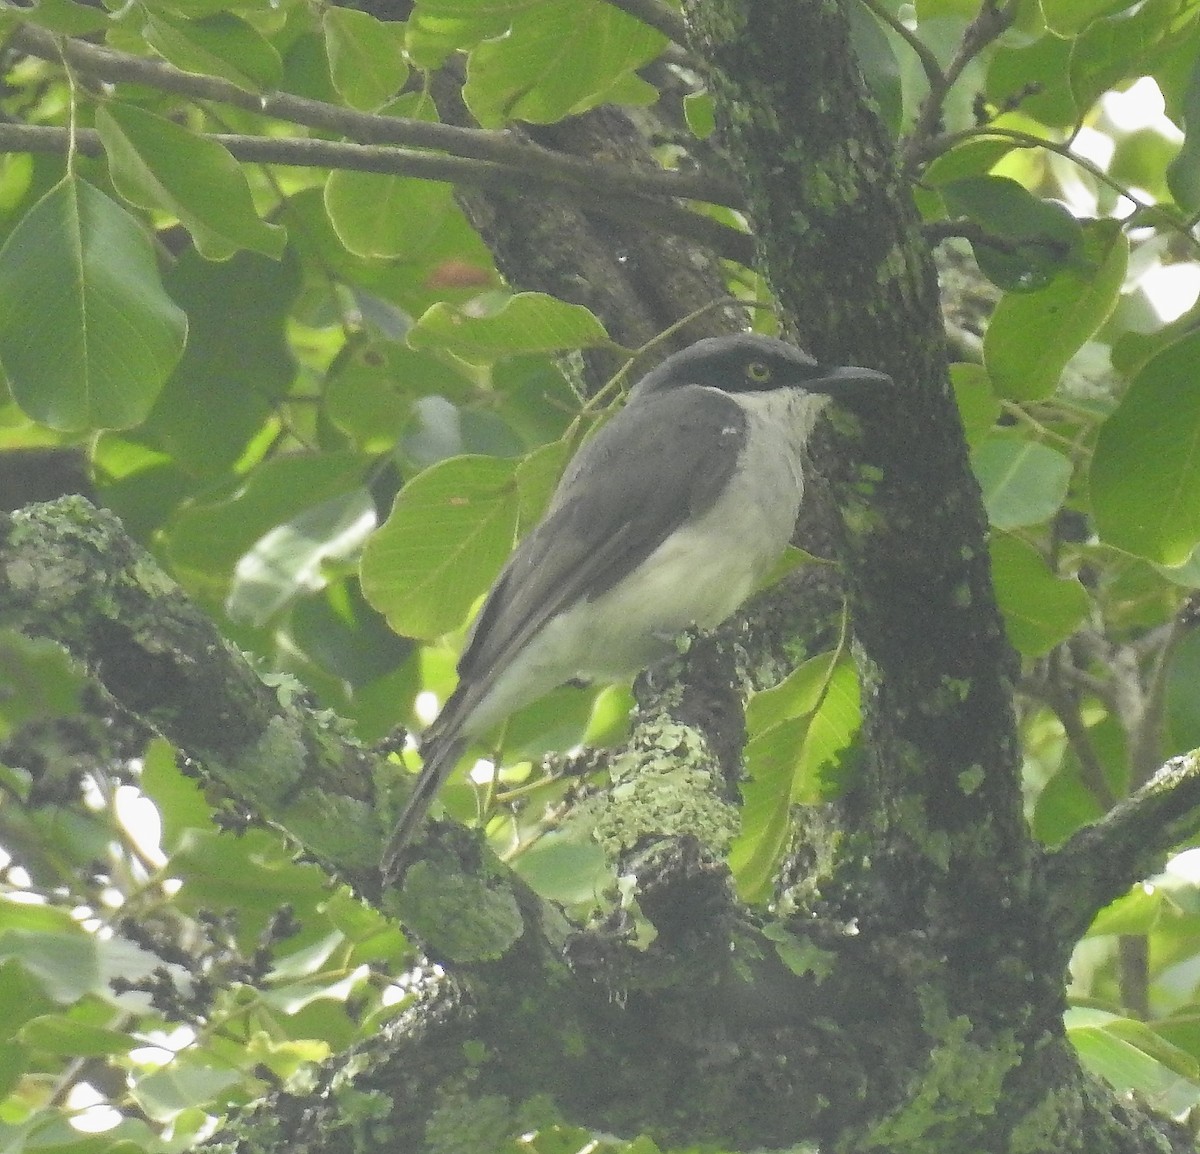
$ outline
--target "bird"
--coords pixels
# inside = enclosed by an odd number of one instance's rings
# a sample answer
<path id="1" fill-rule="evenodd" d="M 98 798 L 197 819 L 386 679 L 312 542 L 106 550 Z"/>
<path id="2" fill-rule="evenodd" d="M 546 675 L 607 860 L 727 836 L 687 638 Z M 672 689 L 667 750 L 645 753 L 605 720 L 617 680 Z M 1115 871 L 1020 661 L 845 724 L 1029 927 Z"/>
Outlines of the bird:
<path id="1" fill-rule="evenodd" d="M 386 883 L 395 882 L 403 872 L 403 858 L 438 790 L 473 739 L 483 738 L 513 712 L 568 681 L 620 682 L 669 653 L 678 635 L 691 628 L 712 629 L 734 613 L 772 567 L 792 537 L 804 492 L 805 450 L 819 416 L 831 401 L 848 401 L 892 379 L 882 372 L 858 366 L 825 367 L 795 346 L 765 335 L 744 333 L 701 339 L 668 357 L 635 383 L 623 408 L 586 441 L 568 464 L 542 518 L 518 545 L 489 591 L 468 635 L 457 669 L 458 684 L 420 741 L 423 767 L 387 843 L 381 865 Z"/>

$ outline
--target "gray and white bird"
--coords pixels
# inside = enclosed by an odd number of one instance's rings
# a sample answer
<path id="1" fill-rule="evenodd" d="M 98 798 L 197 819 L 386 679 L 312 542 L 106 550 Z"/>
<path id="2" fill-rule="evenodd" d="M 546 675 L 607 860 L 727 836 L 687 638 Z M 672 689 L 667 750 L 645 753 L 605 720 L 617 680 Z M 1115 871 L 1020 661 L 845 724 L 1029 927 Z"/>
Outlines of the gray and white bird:
<path id="1" fill-rule="evenodd" d="M 803 496 L 805 447 L 825 405 L 891 379 L 867 367 L 824 367 L 793 346 L 758 334 L 703 339 L 666 359 L 634 386 L 623 409 L 584 444 L 567 467 L 543 518 L 520 544 L 491 588 L 458 664 L 459 683 L 420 743 L 424 767 L 386 847 L 382 868 L 389 882 L 400 872 L 400 858 L 441 785 L 472 739 L 483 737 L 513 712 L 569 680 L 618 682 L 670 652 L 675 637 L 692 626 L 708 630 L 728 618 L 757 586 L 790 541 Z"/>

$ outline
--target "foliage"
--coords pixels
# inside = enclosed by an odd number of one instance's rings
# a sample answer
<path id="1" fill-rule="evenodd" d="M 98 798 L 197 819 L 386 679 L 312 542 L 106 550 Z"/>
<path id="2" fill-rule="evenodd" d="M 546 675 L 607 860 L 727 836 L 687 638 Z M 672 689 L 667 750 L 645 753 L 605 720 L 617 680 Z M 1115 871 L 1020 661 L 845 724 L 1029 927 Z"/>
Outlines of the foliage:
<path id="1" fill-rule="evenodd" d="M 704 136 L 713 117 L 698 73 L 669 53 L 672 71 L 644 70 L 666 50 L 675 13 L 664 8 L 656 29 L 602 0 L 423 0 L 395 15 L 293 1 L 143 0 L 108 7 L 45 0 L 0 11 L 8 42 L 0 191 L 0 358 L 7 380 L 0 450 L 65 449 L 86 456 L 95 494 L 264 670 L 293 675 L 370 742 L 429 719 L 425 693 L 444 698 L 470 610 L 616 390 L 584 404 L 558 358 L 582 348 L 622 351 L 586 308 L 505 284 L 455 199 L 452 184 L 608 196 L 617 209 L 666 192 L 709 202 L 693 212 L 672 201 L 658 227 L 738 242 L 738 205 L 722 186 L 669 171 L 685 150 L 663 149 L 664 174 L 640 175 L 595 161 L 564 165 L 500 131 L 517 121 L 549 125 L 607 102 L 637 107 L 686 92 L 688 123 Z M 885 122 L 895 129 L 930 237 L 969 244 L 997 299 L 983 339 L 962 333 L 953 384 L 989 517 L 996 592 L 1025 673 L 1019 702 L 1029 820 L 1039 839 L 1056 845 L 1142 784 L 1167 755 L 1200 745 L 1190 598 L 1200 564 L 1200 400 L 1194 291 L 1160 287 L 1196 283 L 1195 218 L 1200 208 L 1200 6 L 1177 0 L 989 4 L 868 2 L 854 14 L 856 44 Z M 411 996 L 398 976 L 414 958 L 400 930 L 292 855 L 280 834 L 259 827 L 217 832 L 245 818 L 227 799 L 206 799 L 177 751 L 135 727 L 109 727 L 89 687 L 53 646 L 4 634 L 0 840 L 11 858 L 0 901 L 0 1141 L 6 1150 L 183 1149 L 211 1132 L 216 1117 L 371 1034 Z M 1178 1114 L 1200 1102 L 1200 874 L 1194 849 L 1103 914 L 1077 952 L 1069 1028 L 1085 1060 L 1118 1088 Z M 859 700 L 842 643 L 750 703 L 745 826 L 731 853 L 744 896 L 766 897 L 793 804 L 814 805 L 838 790 L 838 758 L 854 738 Z M 488 833 L 539 891 L 585 910 L 604 883 L 595 848 L 540 817 L 567 799 L 572 783 L 529 764 L 545 751 L 620 738 L 627 697 L 565 688 L 512 722 L 498 780 L 528 800 L 489 819 Z M 462 96 L 479 129 L 440 124 L 430 93 L 432 71 L 466 56 Z M 645 1138 L 624 1146 L 548 1124 L 522 1150 L 654 1149 Z M 487 792 L 460 776 L 441 799 L 452 816 L 478 819 Z M 755 300 L 765 292 L 751 273 L 731 267 L 730 292 Z"/>

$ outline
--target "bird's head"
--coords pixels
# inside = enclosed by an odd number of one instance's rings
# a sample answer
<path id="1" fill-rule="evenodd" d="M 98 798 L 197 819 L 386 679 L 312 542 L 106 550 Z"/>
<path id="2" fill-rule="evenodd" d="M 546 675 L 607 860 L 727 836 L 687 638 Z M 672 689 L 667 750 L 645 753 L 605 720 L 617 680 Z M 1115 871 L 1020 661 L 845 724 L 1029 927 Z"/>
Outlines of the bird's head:
<path id="1" fill-rule="evenodd" d="M 782 341 L 757 334 L 737 334 L 704 339 L 669 357 L 642 379 L 635 388 L 635 396 L 641 397 L 688 385 L 708 386 L 731 394 L 765 392 L 782 388 L 797 388 L 850 403 L 865 391 L 891 381 L 883 372 L 857 366 L 830 367 L 820 364 L 803 351 Z"/>

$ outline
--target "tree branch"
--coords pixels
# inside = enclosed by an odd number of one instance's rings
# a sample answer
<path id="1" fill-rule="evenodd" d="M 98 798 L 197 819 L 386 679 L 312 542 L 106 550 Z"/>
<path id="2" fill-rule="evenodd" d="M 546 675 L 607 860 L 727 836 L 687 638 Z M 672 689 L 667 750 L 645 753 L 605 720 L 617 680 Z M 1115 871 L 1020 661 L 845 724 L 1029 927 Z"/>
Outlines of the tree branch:
<path id="1" fill-rule="evenodd" d="M 40 29 L 27 25 L 15 32 L 8 44 L 18 51 L 53 62 L 64 60 L 77 71 L 108 81 L 145 85 L 197 100 L 211 100 L 270 117 L 337 133 L 361 144 L 383 144 L 438 149 L 452 155 L 504 165 L 522 174 L 606 193 L 678 197 L 737 207 L 741 202 L 740 191 L 732 184 L 715 177 L 666 171 L 633 173 L 626 169 L 558 154 L 515 140 L 509 133 L 462 127 L 406 118 L 375 115 L 285 93 L 251 93 L 222 78 L 188 73 L 165 63 L 70 39 L 61 40 Z"/>
<path id="2" fill-rule="evenodd" d="M 929 144 L 941 123 L 945 99 L 967 66 L 981 50 L 1005 31 L 1016 15 L 1016 4 L 1011 0 L 983 0 L 978 14 L 964 32 L 953 59 L 944 71 L 930 72 L 923 56 L 922 63 L 931 87 L 918 112 L 915 125 L 903 149 L 902 168 L 910 174 L 927 153 Z"/>
<path id="3" fill-rule="evenodd" d="M 749 266 L 753 256 L 753 238 L 716 220 L 671 201 L 633 194 L 611 193 L 565 181 L 543 172 L 516 169 L 501 163 L 390 146 L 361 144 L 300 137 L 270 137 L 213 133 L 206 138 L 219 142 L 239 161 L 304 167 L 325 167 L 390 175 L 400 175 L 494 190 L 527 191 L 531 185 L 541 185 L 549 192 L 569 196 L 587 211 L 618 220 L 637 219 L 656 230 L 692 240 L 709 247 L 722 256 Z M 66 128 L 0 123 L 0 151 L 67 153 L 70 137 Z M 80 129 L 75 133 L 77 150 L 86 155 L 103 156 L 102 142 L 96 130 Z"/>
<path id="4" fill-rule="evenodd" d="M 78 659 L 121 706 L 169 738 L 187 756 L 199 761 L 216 782 L 288 831 L 315 856 L 345 876 L 374 870 L 383 837 L 373 758 L 327 716 L 310 710 L 293 687 L 265 685 L 244 657 L 127 536 L 116 517 L 73 496 L 0 517 L 0 626 L 52 639 Z"/>
<path id="5" fill-rule="evenodd" d="M 1046 857 L 1046 892 L 1052 907 L 1047 920 L 1068 950 L 1084 932 L 1097 912 L 1138 880 L 1159 869 L 1168 851 L 1200 832 L 1200 750 L 1171 759 L 1144 786 L 1095 823 L 1075 833 L 1067 842 Z"/>
<path id="6" fill-rule="evenodd" d="M 714 760 L 699 732 L 660 713 L 643 728 L 658 728 L 663 742 L 655 756 L 672 804 L 642 804 L 641 826 L 610 832 L 608 841 L 638 844 L 622 853 L 626 903 L 584 932 L 492 858 L 483 866 L 477 833 L 436 825 L 402 893 L 382 900 L 411 929 L 440 928 L 442 956 L 453 975 L 395 1024 L 370 1064 L 332 1062 L 325 1073 L 374 1088 L 389 1053 L 422 1056 L 395 1076 L 388 1102 L 396 1149 L 417 1149 L 444 1100 L 438 1090 L 470 1068 L 464 1096 L 546 1097 L 566 1115 L 594 1128 L 640 1131 L 661 1122 L 664 1094 L 688 1103 L 667 1131 L 680 1145 L 702 1139 L 732 1144 L 740 1133 L 754 1136 L 756 1144 L 782 1145 L 789 1136 L 837 1130 L 858 1114 L 864 1071 L 847 1069 L 878 1046 L 833 1040 L 822 1013 L 845 1022 L 867 1000 L 881 1010 L 893 993 L 893 974 L 873 975 L 872 945 L 838 925 L 764 928 L 738 904 L 722 859 L 686 832 L 663 835 L 664 822 L 686 824 L 691 810 L 680 802 L 680 748 L 694 764 Z M 0 517 L 0 625 L 54 640 L 71 652 L 123 707 L 146 719 L 208 774 L 370 892 L 387 804 L 374 760 L 325 714 L 307 708 L 294 686 L 269 687 L 127 535 L 113 515 L 76 497 Z M 306 1149 L 320 1122 L 310 1111 L 290 1111 L 288 1094 L 279 1094 L 256 1150 Z M 722 774 L 715 768 L 692 775 L 696 800 L 723 793 Z M 918 1022 L 896 1035 L 895 1068 L 908 1070 L 915 1059 L 908 1038 L 920 1035 Z M 769 1070 L 784 1107 L 765 1111 L 756 1091 Z M 848 1046 L 842 1062 L 817 1064 L 807 1059 L 828 1044 Z M 467 1029 L 487 1060 L 469 1059 L 462 1030 Z M 878 1033 L 872 1017 L 837 1033 Z M 699 660 L 712 660 L 719 646 L 710 640 L 696 646 Z M 339 1094 L 317 1095 L 337 1117 Z M 667 677 L 662 700 L 675 700 L 674 679 Z M 562 1031 L 580 1043 L 563 1053 Z"/>

